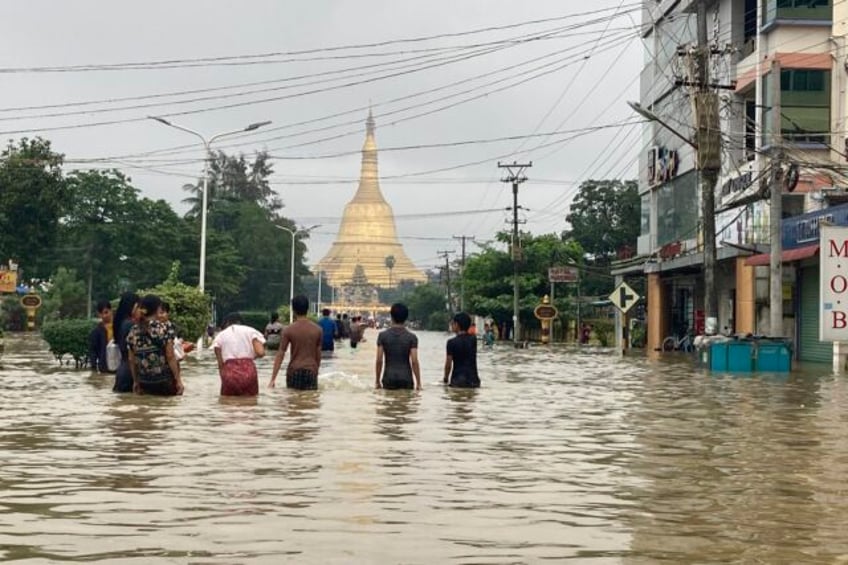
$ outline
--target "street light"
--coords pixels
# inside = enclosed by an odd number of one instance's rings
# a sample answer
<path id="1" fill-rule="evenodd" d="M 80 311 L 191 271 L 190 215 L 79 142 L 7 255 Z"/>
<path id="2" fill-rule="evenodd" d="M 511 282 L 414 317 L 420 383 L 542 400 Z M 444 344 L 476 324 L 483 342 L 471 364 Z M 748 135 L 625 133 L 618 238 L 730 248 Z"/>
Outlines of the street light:
<path id="1" fill-rule="evenodd" d="M 690 139 L 686 137 L 660 118 L 659 116 L 649 110 L 642 107 L 638 102 L 628 101 L 627 104 L 637 113 L 648 120 L 656 122 L 663 126 L 667 130 L 674 135 L 679 138 L 692 147 L 697 150 L 698 148 L 697 144 Z"/>
<path id="2" fill-rule="evenodd" d="M 205 294 L 206 241 L 208 192 L 208 169 L 212 142 L 223 137 L 239 133 L 253 131 L 272 122 L 266 121 L 252 123 L 244 128 L 225 132 L 214 135 L 208 139 L 198 132 L 189 128 L 171 122 L 162 117 L 154 116 L 148 116 L 149 118 L 167 126 L 184 131 L 198 137 L 202 141 L 205 151 L 203 175 L 203 187 L 201 217 L 201 235 L 199 269 L 199 282 L 198 286 L 201 294 Z M 202 335 L 198 339 L 198 357 L 202 356 Z"/>
<path id="3" fill-rule="evenodd" d="M 308 228 L 296 229 L 293 230 L 280 225 L 274 224 L 275 227 L 281 230 L 288 232 L 291 236 L 292 240 L 291 251 L 290 285 L 289 302 L 289 323 L 293 323 L 293 311 L 291 307 L 291 301 L 294 295 L 295 256 L 295 249 L 296 237 L 298 233 L 307 233 L 321 225 L 313 225 Z"/>
<path id="4" fill-rule="evenodd" d="M 271 123 L 271 121 L 265 121 L 252 123 L 244 128 L 225 132 L 214 135 L 208 139 L 198 132 L 189 128 L 171 122 L 161 117 L 153 116 L 149 116 L 149 118 L 163 124 L 186 132 L 194 135 L 201 139 L 205 150 L 205 154 L 203 176 L 203 186 L 201 216 L 201 238 L 200 247 L 199 286 L 201 293 L 205 293 L 206 247 L 207 217 L 208 193 L 208 174 L 209 160 L 211 153 L 211 144 L 216 140 L 223 137 L 240 133 L 252 131 Z"/>

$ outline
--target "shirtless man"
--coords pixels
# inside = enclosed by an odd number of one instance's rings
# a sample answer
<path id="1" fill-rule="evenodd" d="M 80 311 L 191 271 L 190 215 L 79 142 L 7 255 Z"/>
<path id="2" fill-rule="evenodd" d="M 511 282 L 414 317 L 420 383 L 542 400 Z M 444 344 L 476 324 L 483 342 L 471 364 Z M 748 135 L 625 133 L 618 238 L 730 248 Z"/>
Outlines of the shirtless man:
<path id="1" fill-rule="evenodd" d="M 304 390 L 317 390 L 317 380 L 321 359 L 321 345 L 323 333 L 321 328 L 307 317 L 309 302 L 305 296 L 299 295 L 292 299 L 291 306 L 296 318 L 294 322 L 283 330 L 280 345 L 275 357 L 269 388 L 273 389 L 287 349 L 291 347 L 290 360 L 286 370 L 286 387 Z"/>

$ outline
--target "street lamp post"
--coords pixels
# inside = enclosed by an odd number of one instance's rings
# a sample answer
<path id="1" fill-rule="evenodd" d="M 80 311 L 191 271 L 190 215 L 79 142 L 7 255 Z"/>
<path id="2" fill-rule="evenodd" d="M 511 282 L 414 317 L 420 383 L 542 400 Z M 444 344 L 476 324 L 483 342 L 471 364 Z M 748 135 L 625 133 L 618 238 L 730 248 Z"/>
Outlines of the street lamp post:
<path id="1" fill-rule="evenodd" d="M 271 123 L 270 121 L 255 122 L 241 129 L 229 131 L 217 134 L 207 139 L 199 132 L 169 121 L 161 117 L 149 116 L 149 118 L 165 125 L 194 135 L 202 141 L 205 150 L 203 176 L 203 185 L 201 217 L 201 234 L 199 268 L 199 282 L 198 287 L 202 295 L 205 293 L 206 249 L 207 216 L 208 198 L 208 173 L 212 142 L 223 137 L 239 133 L 252 131 Z M 202 356 L 202 336 L 199 336 L 197 343 L 198 356 Z"/>
<path id="2" fill-rule="evenodd" d="M 226 136 L 252 131 L 271 123 L 271 121 L 265 121 L 253 123 L 241 129 L 224 132 L 214 135 L 208 139 L 198 132 L 189 128 L 179 125 L 157 116 L 149 116 L 150 118 L 163 124 L 186 132 L 195 135 L 202 141 L 205 152 L 203 175 L 203 185 L 201 209 L 201 231 L 199 277 L 199 288 L 201 293 L 205 293 L 206 249 L 207 215 L 208 199 L 208 177 L 209 161 L 211 153 L 211 144 L 216 140 Z"/>
<path id="3" fill-rule="evenodd" d="M 289 301 L 289 323 L 293 323 L 293 311 L 291 307 L 291 301 L 294 296 L 295 255 L 296 237 L 298 233 L 306 233 L 320 226 L 318 225 L 314 225 L 308 228 L 293 230 L 280 225 L 274 224 L 279 229 L 288 232 L 291 236 L 292 240 L 291 249 L 290 284 Z"/>

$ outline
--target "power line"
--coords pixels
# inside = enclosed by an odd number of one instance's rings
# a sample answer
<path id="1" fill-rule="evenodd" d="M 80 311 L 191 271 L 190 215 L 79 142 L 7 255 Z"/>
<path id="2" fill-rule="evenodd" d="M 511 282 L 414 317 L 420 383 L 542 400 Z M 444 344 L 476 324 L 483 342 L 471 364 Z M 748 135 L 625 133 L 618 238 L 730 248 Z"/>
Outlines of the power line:
<path id="1" fill-rule="evenodd" d="M 610 10 L 608 7 L 579 13 L 507 24 L 498 26 L 491 26 L 458 32 L 452 32 L 375 42 L 343 45 L 291 51 L 283 51 L 258 54 L 247 54 L 216 57 L 209 57 L 115 63 L 110 64 L 96 63 L 77 65 L 29 67 L 0 67 L 0 73 L 75 72 L 121 70 L 134 70 L 152 68 L 179 68 L 175 65 L 190 65 L 198 63 L 214 64 L 234 60 L 247 60 L 283 56 L 292 56 L 346 50 L 361 49 L 422 42 L 445 38 L 458 37 L 522 27 L 544 23 L 564 20 L 586 15 L 595 15 Z M 629 5 L 633 9 L 639 9 L 640 3 L 636 2 Z"/>

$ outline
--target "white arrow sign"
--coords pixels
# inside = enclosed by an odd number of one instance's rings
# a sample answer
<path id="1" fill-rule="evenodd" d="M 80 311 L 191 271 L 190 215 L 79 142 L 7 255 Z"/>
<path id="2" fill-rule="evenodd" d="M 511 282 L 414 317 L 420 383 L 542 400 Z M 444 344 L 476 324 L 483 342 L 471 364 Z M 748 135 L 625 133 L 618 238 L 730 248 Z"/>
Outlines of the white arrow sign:
<path id="1" fill-rule="evenodd" d="M 641 298 L 630 286 L 623 282 L 609 295 L 609 300 L 623 313 L 627 313 L 633 305 L 635 305 Z"/>

